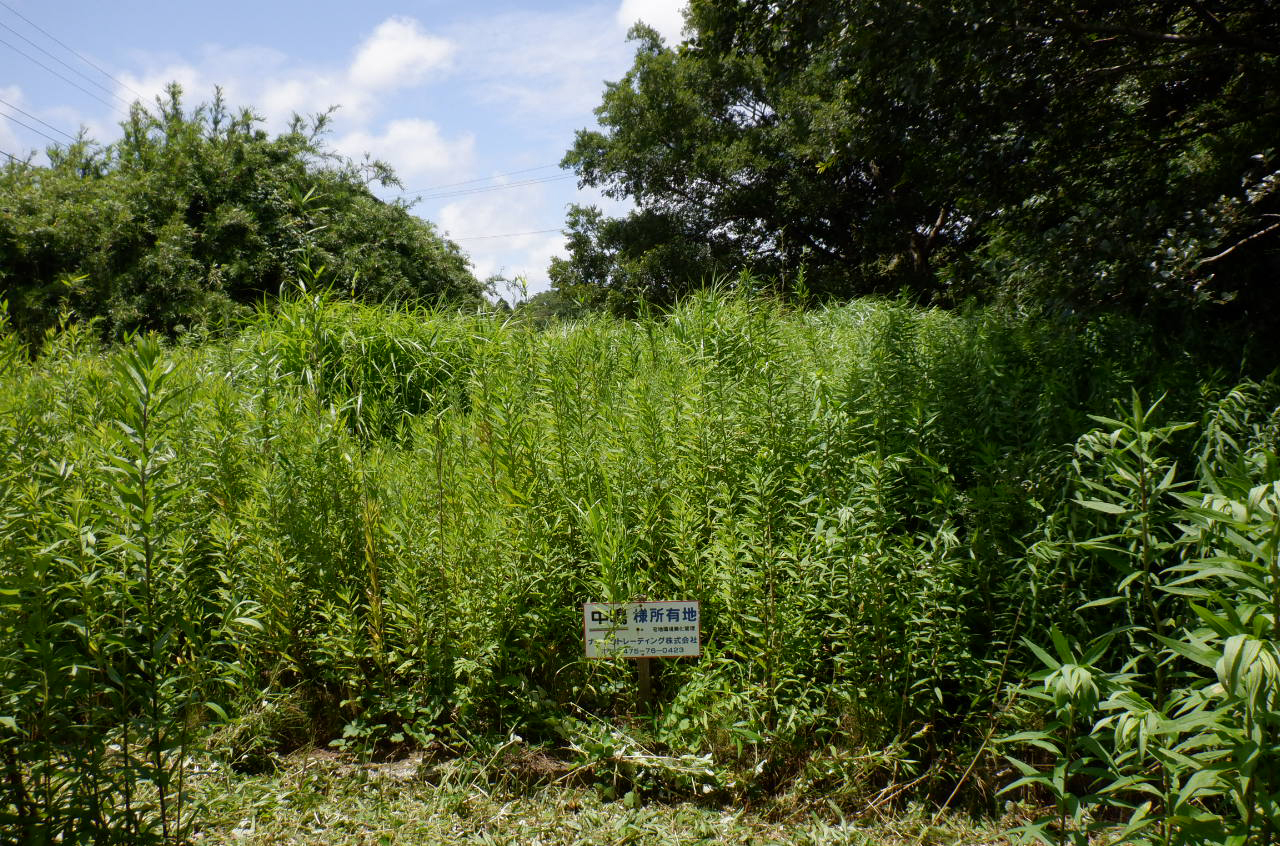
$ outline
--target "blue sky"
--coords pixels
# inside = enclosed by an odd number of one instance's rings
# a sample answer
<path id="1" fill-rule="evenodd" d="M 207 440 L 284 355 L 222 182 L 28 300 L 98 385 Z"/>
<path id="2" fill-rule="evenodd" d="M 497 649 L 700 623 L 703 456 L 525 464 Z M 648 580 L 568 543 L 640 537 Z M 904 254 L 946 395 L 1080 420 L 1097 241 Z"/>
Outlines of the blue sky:
<path id="1" fill-rule="evenodd" d="M 392 163 L 412 196 L 423 196 L 413 211 L 437 224 L 470 254 L 477 275 L 525 276 L 531 293 L 546 289 L 549 257 L 563 253 L 562 224 L 567 203 L 594 203 L 616 213 L 620 205 L 578 188 L 572 176 L 556 167 L 577 129 L 592 125 L 605 80 L 617 80 L 630 65 L 633 49 L 624 36 L 635 20 L 644 20 L 671 41 L 679 37 L 683 0 L 610 0 L 606 2 L 310 2 L 223 0 L 217 3 L 62 0 L 0 0 L 0 115 L 0 150 L 23 158 L 33 150 L 41 161 L 48 136 L 61 141 L 84 125 L 97 141 L 115 141 L 129 100 L 153 98 L 169 80 L 183 83 L 189 104 L 207 101 L 218 84 L 232 106 L 253 105 L 273 131 L 284 127 L 294 112 L 310 114 L 338 104 L 329 146 L 356 159 L 367 153 Z"/>

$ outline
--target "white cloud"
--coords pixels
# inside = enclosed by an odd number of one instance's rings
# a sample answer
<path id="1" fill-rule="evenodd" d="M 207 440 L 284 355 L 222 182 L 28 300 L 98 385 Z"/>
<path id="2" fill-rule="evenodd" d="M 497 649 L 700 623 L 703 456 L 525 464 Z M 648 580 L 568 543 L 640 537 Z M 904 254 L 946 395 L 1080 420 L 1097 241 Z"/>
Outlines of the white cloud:
<path id="1" fill-rule="evenodd" d="M 447 66 L 456 49 L 449 40 L 427 34 L 415 19 L 404 17 L 393 17 L 380 24 L 358 49 L 348 72 L 350 80 L 357 86 L 365 89 L 378 90 L 398 88 L 420 84 L 433 71 Z"/>
<path id="2" fill-rule="evenodd" d="M 229 89 L 231 81 L 212 78 L 192 64 L 184 62 L 168 62 L 162 64 L 152 63 L 148 70 L 138 73 L 124 71 L 120 73 L 121 86 L 117 90 L 117 95 L 129 102 L 140 99 L 144 106 L 152 107 L 157 97 L 162 96 L 167 86 L 174 81 L 180 84 L 187 96 L 203 97 L 208 96 L 215 84 L 222 84 L 225 89 Z"/>
<path id="3" fill-rule="evenodd" d="M 111 119 L 104 121 L 86 116 L 82 111 L 63 105 L 57 105 L 36 112 L 40 117 L 61 130 L 74 136 L 82 127 L 86 129 L 89 138 L 100 143 L 111 140 L 118 132 L 116 121 Z M 16 102 L 4 94 L 0 95 L 12 102 Z M 22 106 L 29 111 L 36 111 L 28 106 Z"/>
<path id="4" fill-rule="evenodd" d="M 182 86 L 188 104 L 208 101 L 215 87 L 221 87 L 226 101 L 231 107 L 251 106 L 263 117 L 269 130 L 279 131 L 285 128 L 294 113 L 309 114 L 323 111 L 334 105 L 341 105 L 345 113 L 360 117 L 368 112 L 368 95 L 347 84 L 345 72 L 305 66 L 292 61 L 284 54 L 266 48 L 226 48 L 214 45 L 205 47 L 197 62 L 166 60 L 162 57 L 144 57 L 148 67 L 141 73 L 123 73 L 119 95 L 129 100 L 138 99 L 137 92 L 146 106 L 151 107 L 169 83 L 176 81 Z"/>
<path id="5" fill-rule="evenodd" d="M 296 61 L 280 51 L 262 47 L 206 46 L 197 61 L 157 55 L 141 55 L 145 71 L 123 74 L 119 95 L 129 101 L 136 98 L 135 90 L 149 106 L 170 81 L 178 81 L 195 102 L 206 100 L 215 86 L 221 86 L 228 102 L 234 105 L 250 104 L 261 112 L 269 129 L 282 130 L 294 113 L 313 114 L 340 105 L 342 118 L 359 122 L 370 120 L 385 104 L 386 97 L 395 90 L 420 86 L 433 74 L 447 68 L 456 49 L 448 39 L 426 33 L 417 21 L 406 17 L 392 17 L 380 23 L 355 49 L 349 64 L 328 66 Z"/>
<path id="6" fill-rule="evenodd" d="M 389 162 L 405 180 L 438 175 L 471 165 L 476 139 L 468 132 L 451 138 L 433 121 L 411 118 L 393 120 L 379 128 L 372 121 L 391 105 L 395 90 L 420 86 L 447 68 L 457 48 L 448 39 L 427 33 L 416 19 L 394 16 L 381 22 L 352 50 L 350 62 L 327 64 L 299 61 L 273 48 L 206 46 L 195 60 L 143 54 L 144 71 L 122 74 L 121 96 L 133 99 L 137 90 L 149 107 L 172 80 L 183 85 L 189 105 L 209 100 L 215 86 L 221 86 L 227 103 L 235 108 L 250 105 L 263 117 L 268 131 L 283 131 L 294 114 L 312 115 L 340 105 L 335 128 L 347 131 L 331 142 L 336 151 L 358 160 L 366 153 Z"/>
<path id="7" fill-rule="evenodd" d="M 0 119 L 0 150 L 20 159 L 25 159 L 27 155 L 34 147 L 30 144 L 21 142 L 16 131 L 16 124 L 4 119 Z M 25 109 L 23 93 L 18 86 L 0 86 L 0 98 L 21 108 Z M 1 112 L 9 113 L 10 109 L 0 109 Z"/>
<path id="8" fill-rule="evenodd" d="M 495 15 L 480 21 L 470 21 L 449 30 L 450 39 L 457 44 L 456 75 L 472 84 L 480 98 L 509 107 L 514 118 L 528 123 L 530 130 L 536 132 L 540 125 L 562 117 L 587 114 L 600 103 L 606 80 L 618 80 L 631 64 L 635 46 L 625 42 L 625 32 L 640 18 L 656 29 L 671 43 L 679 42 L 687 0 L 624 0 L 618 5 L 594 5 L 558 12 L 518 11 Z"/>
<path id="9" fill-rule="evenodd" d="M 565 236 L 557 232 L 538 232 L 548 226 L 536 226 L 550 216 L 553 221 L 563 216 L 558 213 L 548 215 L 548 202 L 543 186 L 528 186 L 499 192 L 500 198 L 490 195 L 458 200 L 445 205 L 435 217 L 441 229 L 451 237 L 460 238 L 459 245 L 471 256 L 476 277 L 482 279 L 499 272 L 507 278 L 524 276 L 530 294 L 549 289 L 547 270 L 552 255 L 565 255 Z"/>
<path id="10" fill-rule="evenodd" d="M 687 0 L 623 0 L 616 13 L 616 22 L 627 30 L 639 20 L 658 31 L 668 45 L 674 45 L 682 39 L 681 33 L 684 23 L 682 11 L 688 5 Z"/>
<path id="11" fill-rule="evenodd" d="M 342 88 L 330 78 L 322 74 L 304 78 L 283 76 L 269 80 L 250 102 L 274 123 L 294 114 L 312 114 L 323 111 L 334 105 L 340 105 L 349 111 L 358 112 L 363 110 L 363 98 L 343 97 L 337 92 Z"/>
<path id="12" fill-rule="evenodd" d="M 454 173 L 470 166 L 474 157 L 475 137 L 469 133 L 452 140 L 446 138 L 437 124 L 431 121 L 419 119 L 392 120 L 382 133 L 372 133 L 366 130 L 353 131 L 336 139 L 333 146 L 339 153 L 358 160 L 367 152 L 392 164 L 400 177 L 408 182 L 416 178 Z"/>
<path id="13" fill-rule="evenodd" d="M 33 146 L 21 143 L 11 127 L 8 121 L 0 120 L 0 149 L 20 160 L 25 160 L 28 153 L 32 150 Z M 7 155 L 3 160 L 8 161 Z"/>
<path id="14" fill-rule="evenodd" d="M 562 233 L 541 237 L 540 241 L 529 246 L 525 251 L 525 263 L 532 270 L 524 275 L 528 284 L 527 292 L 530 296 L 550 289 L 550 281 L 547 272 L 552 258 L 556 256 L 567 257 L 566 238 Z"/>
<path id="15" fill-rule="evenodd" d="M 459 45 L 457 75 L 468 80 L 482 99 L 502 104 L 534 131 L 557 118 L 587 113 L 600 102 L 604 79 L 618 79 L 630 64 L 631 52 L 623 42 L 623 31 L 609 24 L 607 8 L 590 7 L 569 12 L 509 12 L 481 21 L 468 22 L 450 32 Z"/>
<path id="16" fill-rule="evenodd" d="M 33 163 L 46 164 L 45 148 L 54 144 L 62 146 L 69 144 L 77 135 L 83 124 L 88 131 L 89 139 L 102 140 L 101 124 L 83 120 L 80 111 L 62 106 L 42 108 L 30 102 L 20 85 L 0 86 L 0 98 L 10 105 L 0 105 L 0 114 L 11 115 L 12 119 L 0 118 L 0 150 L 24 161 L 34 151 Z M 0 166 L 10 160 L 6 157 L 0 156 Z"/>

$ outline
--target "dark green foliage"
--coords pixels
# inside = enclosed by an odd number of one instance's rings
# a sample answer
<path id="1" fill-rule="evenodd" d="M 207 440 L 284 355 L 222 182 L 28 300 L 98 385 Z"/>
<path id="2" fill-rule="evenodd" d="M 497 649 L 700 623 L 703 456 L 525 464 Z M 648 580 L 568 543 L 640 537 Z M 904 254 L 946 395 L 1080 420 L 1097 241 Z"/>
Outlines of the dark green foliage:
<path id="1" fill-rule="evenodd" d="M 584 299 L 573 299 L 566 289 L 551 289 L 534 295 L 519 303 L 518 308 L 521 317 L 543 327 L 562 322 L 584 317 L 592 306 Z"/>
<path id="2" fill-rule="evenodd" d="M 635 211 L 625 220 L 606 218 L 597 208 L 570 206 L 566 223 L 570 259 L 552 257 L 548 272 L 555 294 L 593 309 L 607 309 L 613 313 L 634 316 L 646 305 L 669 307 L 695 288 L 708 285 L 723 270 L 738 267 L 731 243 L 707 239 L 675 215 L 654 211 Z"/>
<path id="3" fill-rule="evenodd" d="M 341 280 L 344 294 L 371 301 L 477 302 L 480 290 L 461 251 L 401 205 L 384 203 L 368 192 L 368 181 L 396 184 L 394 174 L 378 161 L 360 167 L 326 152 L 321 139 L 329 117 L 295 121 L 289 132 L 270 139 L 251 110 L 231 113 L 218 95 L 211 105 L 185 110 L 176 84 L 151 112 L 135 104 L 119 141 L 104 147 L 85 141 L 50 150 L 49 168 L 10 162 L 0 174 L 0 278 L 16 329 L 32 340 L 67 312 L 77 319 L 97 319 L 107 337 L 142 328 L 171 333 L 203 327 L 216 328 L 291 283 L 303 258 Z"/>
<path id="4" fill-rule="evenodd" d="M 1096 418 L 1104 427 L 1080 439 L 1075 483 L 1082 495 L 1063 510 L 1083 510 L 1073 530 L 1059 541 L 1063 556 L 1077 559 L 1081 592 L 1093 600 L 1079 607 L 1078 630 L 1098 632 L 1079 656 L 1061 630 L 1053 629 L 1056 656 L 1029 644 L 1048 668 L 1032 678 L 1043 681 L 1043 690 L 1030 692 L 1045 703 L 1049 717 L 1044 727 L 1005 738 L 1009 744 L 1029 743 L 1051 754 L 1047 769 L 1012 758 L 1023 776 L 1006 790 L 1032 784 L 1053 796 L 1058 813 L 1026 825 L 1022 832 L 1045 843 L 1086 843 L 1092 832 L 1110 828 L 1117 812 L 1127 818 L 1122 839 L 1141 843 L 1269 843 L 1280 834 L 1280 470 L 1280 424 L 1275 386 L 1245 383 L 1207 405 L 1201 426 L 1156 424 L 1160 413 L 1137 400 L 1116 419 Z M 1177 464 L 1176 434 L 1196 428 L 1198 461 Z"/>
<path id="5" fill-rule="evenodd" d="M 841 296 L 906 288 L 922 300 L 951 305 L 972 296 L 997 297 L 1034 307 L 1182 307 L 1193 302 L 1235 301 L 1226 312 L 1270 325 L 1277 318 L 1269 294 L 1280 237 L 1276 137 L 1280 136 L 1280 19 L 1268 1 L 1194 3 L 916 2 L 695 2 L 688 12 L 689 38 L 669 48 L 646 27 L 634 31 L 638 49 L 630 72 L 607 88 L 597 113 L 602 130 L 581 131 L 564 161 L 585 183 L 634 201 L 638 210 L 617 221 L 571 214 L 571 260 L 557 275 L 557 285 L 595 284 L 623 303 L 670 300 L 700 286 L 709 272 L 734 273 L 743 266 L 773 279 L 804 265 L 809 289 Z"/>

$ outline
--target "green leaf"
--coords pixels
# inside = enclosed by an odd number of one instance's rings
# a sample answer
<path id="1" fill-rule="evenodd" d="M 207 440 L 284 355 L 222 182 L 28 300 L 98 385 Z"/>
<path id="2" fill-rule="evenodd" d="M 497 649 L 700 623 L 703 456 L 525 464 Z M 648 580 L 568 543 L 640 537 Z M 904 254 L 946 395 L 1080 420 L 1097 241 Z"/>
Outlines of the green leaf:
<path id="1" fill-rule="evenodd" d="M 1088 648 L 1083 656 L 1079 659 L 1079 663 L 1083 666 L 1090 667 L 1096 663 L 1108 649 L 1114 637 L 1112 634 L 1106 634 L 1099 638 Z"/>
<path id="2" fill-rule="evenodd" d="M 1077 610 L 1081 611 L 1094 608 L 1108 607 L 1115 604 L 1120 603 L 1125 601 L 1125 597 L 1121 596 L 1112 596 L 1087 602 L 1079 606 Z"/>
<path id="3" fill-rule="evenodd" d="M 1019 788 L 1030 785 L 1043 786 L 1046 784 L 1046 777 L 1039 774 L 1021 777 L 999 789 L 995 794 L 998 796 L 1011 792 Z"/>
<path id="4" fill-rule="evenodd" d="M 1055 648 L 1063 664 L 1076 663 L 1071 648 L 1065 636 L 1056 624 L 1050 627 L 1050 634 Z"/>
<path id="5" fill-rule="evenodd" d="M 1159 641 L 1172 651 L 1208 668 L 1213 669 L 1221 657 L 1220 652 L 1206 645 L 1183 640 L 1179 640 L 1159 635 L 1152 635 Z"/>
<path id="6" fill-rule="evenodd" d="M 1040 647 L 1033 642 L 1026 638 L 1020 638 L 1021 642 L 1029 649 L 1049 668 L 1056 670 L 1061 667 L 1061 663 L 1056 660 Z"/>
<path id="7" fill-rule="evenodd" d="M 1077 504 L 1089 509 L 1105 513 L 1116 515 L 1121 515 L 1132 513 L 1132 509 L 1112 503 L 1094 499 L 1087 500 L 1077 500 Z"/>

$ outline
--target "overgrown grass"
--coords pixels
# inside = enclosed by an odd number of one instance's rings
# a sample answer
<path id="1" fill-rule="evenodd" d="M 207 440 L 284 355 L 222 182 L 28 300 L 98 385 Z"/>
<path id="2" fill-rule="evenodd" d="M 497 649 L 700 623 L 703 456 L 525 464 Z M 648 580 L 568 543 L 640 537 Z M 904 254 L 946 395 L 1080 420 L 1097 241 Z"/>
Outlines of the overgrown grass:
<path id="1" fill-rule="evenodd" d="M 192 818 L 159 796 L 184 792 L 184 748 L 215 724 L 214 751 L 237 770 L 268 769 L 286 751 L 314 743 L 373 758 L 429 746 L 467 755 L 510 733 L 617 778 L 616 726 L 665 759 L 706 759 L 706 774 L 681 780 L 660 766 L 625 772 L 628 790 L 642 797 L 712 794 L 750 802 L 791 790 L 851 812 L 875 812 L 911 797 L 989 808 L 1006 775 L 990 740 L 1013 727 L 1041 727 L 1044 711 L 1011 709 L 1010 689 L 1034 660 L 1019 639 L 1044 640 L 1052 623 L 1115 626 L 1120 618 L 1076 613 L 1081 603 L 1114 593 L 1115 574 L 1075 553 L 1078 481 L 1095 473 L 1073 446 L 1119 398 L 1163 395 L 1166 419 L 1200 420 L 1236 381 L 1198 372 L 1193 358 L 1164 356 L 1141 326 L 1104 321 L 1025 322 L 986 312 L 942 313 L 876 300 L 802 313 L 775 302 L 707 293 L 664 316 L 634 321 L 592 318 L 543 330 L 498 315 L 389 310 L 300 296 L 226 342 L 163 350 L 150 340 L 105 350 L 73 327 L 51 335 L 34 357 L 0 334 L 1 543 L 0 750 L 7 761 L 0 814 L 28 839 L 179 837 Z M 659 707 L 649 716 L 636 703 L 632 665 L 582 660 L 581 602 L 647 597 L 702 600 L 704 657 L 666 662 L 655 672 Z M 1275 409 L 1274 390 L 1254 386 L 1246 403 L 1254 419 Z M 1171 459 L 1193 454 L 1199 431 L 1171 434 Z"/>
<path id="2" fill-rule="evenodd" d="M 288 757 L 277 772 L 250 777 L 216 770 L 199 778 L 195 789 L 205 803 L 198 842 L 214 844 L 399 844 L 541 844 L 545 846 L 607 846 L 611 844 L 758 844 L 762 846 L 888 846 L 1006 843 L 999 818 L 980 821 L 953 814 L 936 818 L 930 809 L 915 805 L 881 817 L 858 820 L 776 806 L 731 809 L 706 802 L 642 803 L 629 796 L 610 800 L 596 790 L 578 785 L 528 788 L 509 772 L 486 770 L 465 759 L 437 762 L 415 756 L 395 763 L 360 765 L 327 756 Z"/>

